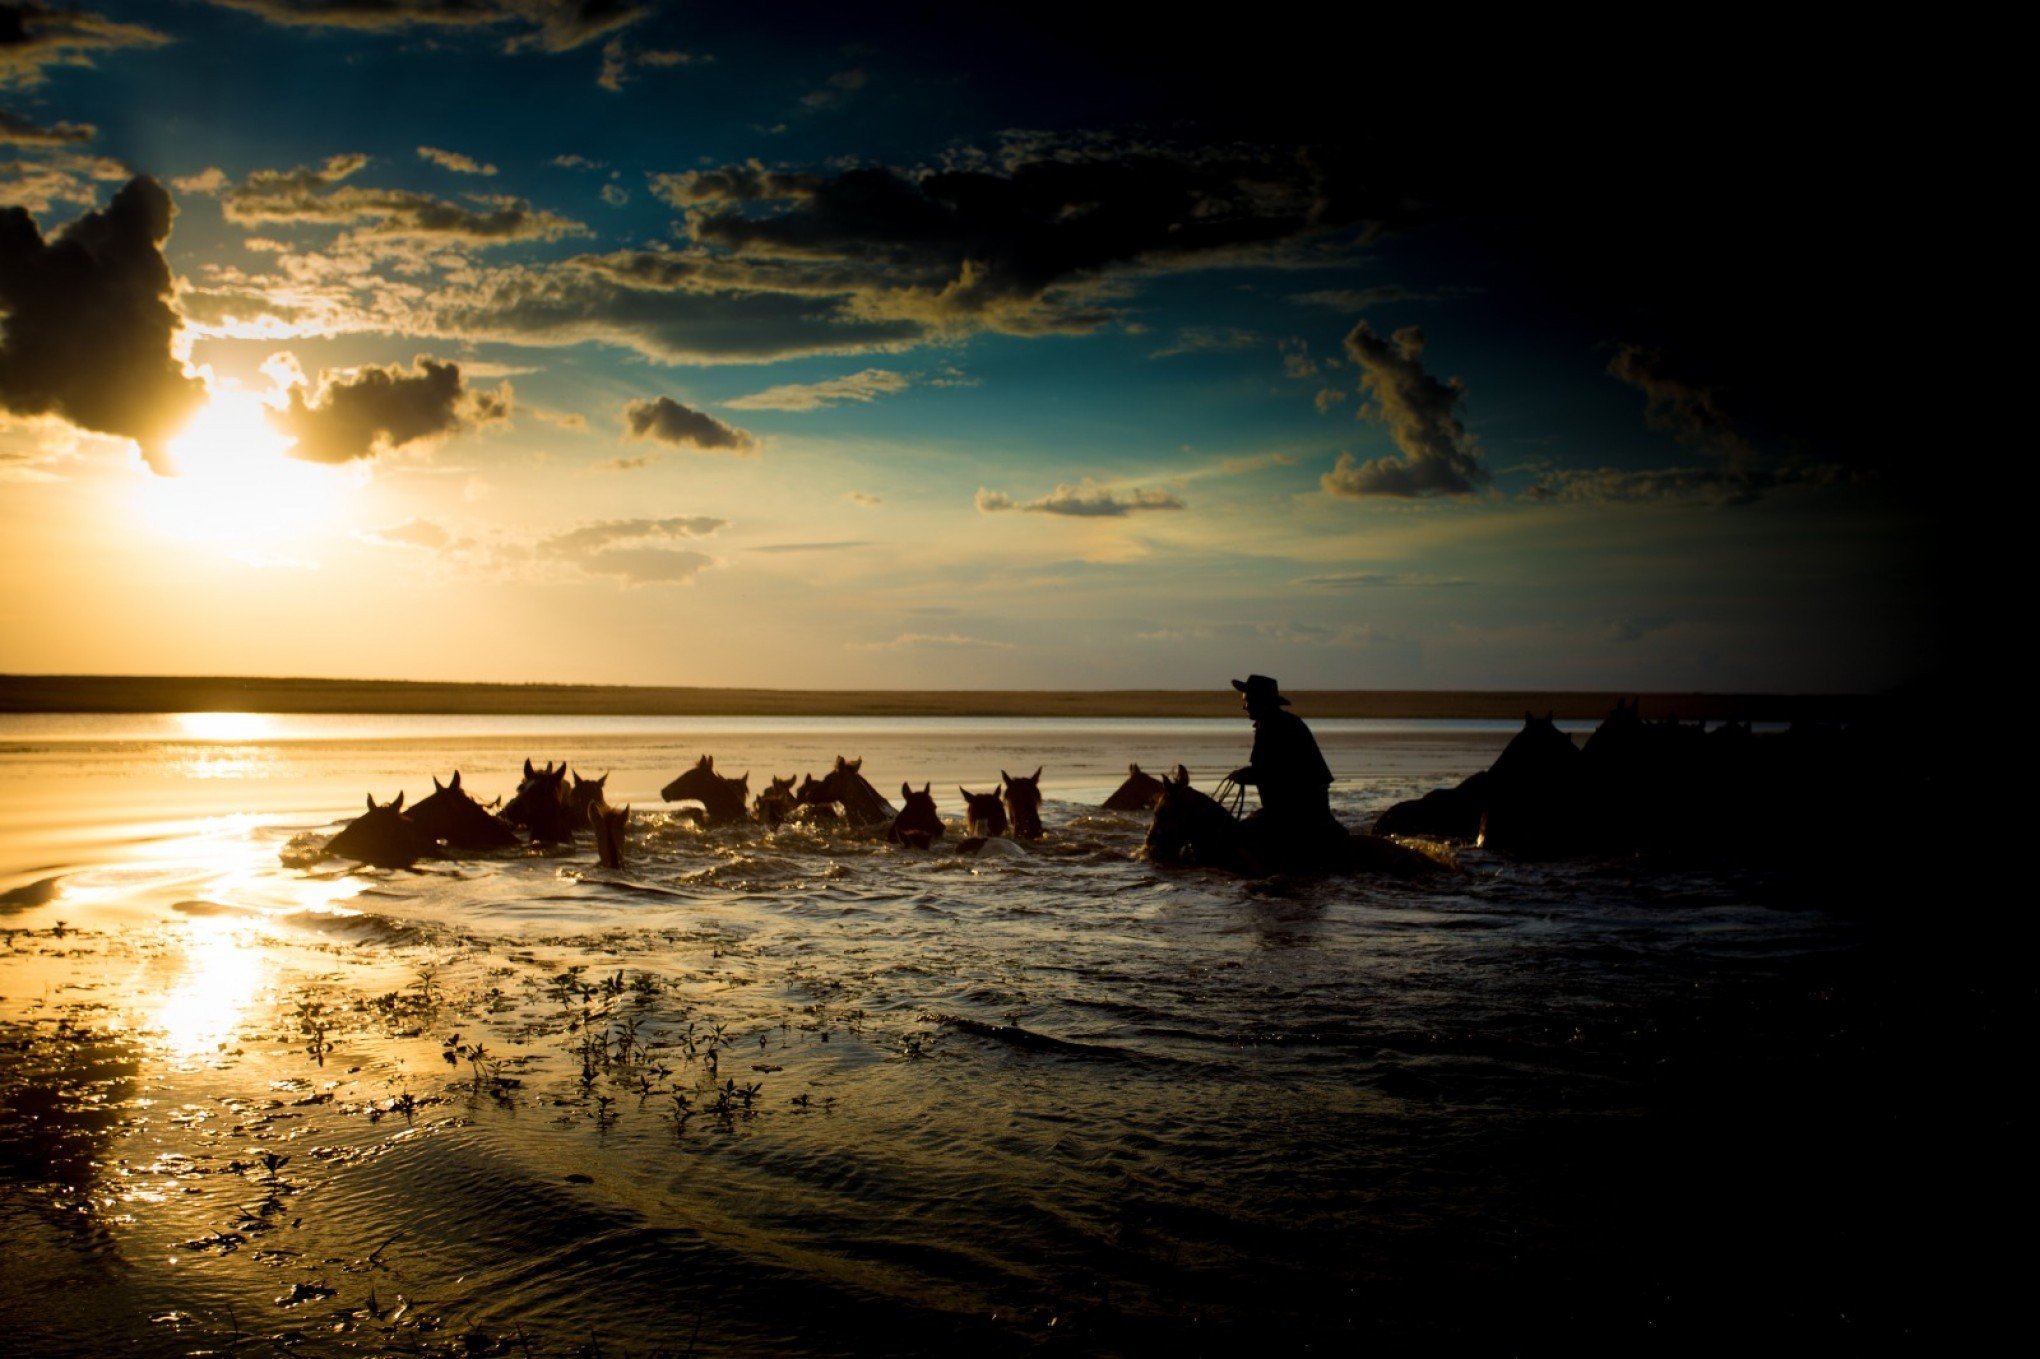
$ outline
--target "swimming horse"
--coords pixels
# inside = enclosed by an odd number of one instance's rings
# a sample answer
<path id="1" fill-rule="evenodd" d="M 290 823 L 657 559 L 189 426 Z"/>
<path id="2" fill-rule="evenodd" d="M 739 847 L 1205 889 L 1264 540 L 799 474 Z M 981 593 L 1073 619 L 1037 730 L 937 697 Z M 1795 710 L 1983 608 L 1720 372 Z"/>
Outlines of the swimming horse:
<path id="1" fill-rule="evenodd" d="M 603 868 L 619 869 L 623 867 L 624 838 L 631 810 L 629 804 L 620 809 L 611 808 L 606 800 L 598 799 L 589 805 L 587 815 L 595 837 L 598 860 Z"/>
<path id="2" fill-rule="evenodd" d="M 729 779 L 714 772 L 712 755 L 703 754 L 697 763 L 670 782 L 661 791 L 662 799 L 669 802 L 686 800 L 699 801 L 704 808 L 708 825 L 727 825 L 747 820 L 748 774 Z"/>
<path id="3" fill-rule="evenodd" d="M 904 806 L 888 831 L 887 841 L 925 850 L 944 834 L 945 827 L 936 808 L 928 783 L 918 793 L 903 781 L 901 788 Z"/>
<path id="4" fill-rule="evenodd" d="M 890 823 L 897 815 L 896 811 L 861 774 L 862 759 L 851 761 L 839 755 L 831 771 L 821 781 L 808 777 L 800 788 L 799 801 L 805 805 L 839 804 L 846 818 L 854 826 L 872 826 Z"/>
<path id="5" fill-rule="evenodd" d="M 784 822 L 796 809 L 797 799 L 794 789 L 796 780 L 793 775 L 782 779 L 769 777 L 769 786 L 754 799 L 751 810 L 752 818 L 763 825 L 776 827 Z"/>
<path id="6" fill-rule="evenodd" d="M 404 814 L 406 819 L 429 839 L 443 842 L 450 848 L 463 851 L 485 851 L 510 847 L 519 843 L 513 826 L 487 810 L 463 790 L 460 771 L 455 770 L 449 783 L 442 785 L 434 775 L 434 793 L 415 804 Z"/>
<path id="7" fill-rule="evenodd" d="M 1043 834 L 1040 812 L 1042 797 L 1038 786 L 1043 768 L 1039 766 L 1031 777 L 1016 778 L 1002 770 L 1001 776 L 1004 783 L 1003 800 L 1015 839 L 1039 840 Z"/>
<path id="8" fill-rule="evenodd" d="M 533 844 L 571 842 L 575 832 L 585 821 L 577 822 L 570 806 L 570 794 L 566 782 L 568 770 L 563 762 L 556 770 L 551 762 L 542 770 L 535 769 L 528 757 L 524 762 L 522 782 L 502 813 L 503 819 L 513 825 L 527 828 Z"/>
<path id="9" fill-rule="evenodd" d="M 368 794 L 365 813 L 354 819 L 327 843 L 325 850 L 327 856 L 354 860 L 363 864 L 385 868 L 410 868 L 418 859 L 441 857 L 437 845 L 403 816 L 404 795 L 400 792 L 392 802 L 379 807 Z"/>
<path id="10" fill-rule="evenodd" d="M 987 793 L 975 794 L 959 786 L 959 791 L 965 800 L 967 834 L 971 837 L 995 838 L 1006 835 L 1008 828 L 1007 812 L 997 788 Z"/>
<path id="11" fill-rule="evenodd" d="M 1128 765 L 1128 779 L 1101 805 L 1104 810 L 1127 811 L 1149 811 L 1162 788 L 1162 781 L 1144 772 L 1137 762 Z"/>
<path id="12" fill-rule="evenodd" d="M 1156 796 L 1153 819 L 1140 855 L 1156 863 L 1197 866 L 1255 876 L 1276 872 L 1331 873 L 1373 872 L 1402 877 L 1422 877 L 1442 870 L 1438 860 L 1380 836 L 1347 833 L 1314 852 L 1280 844 L 1261 833 L 1256 823 L 1237 820 L 1221 803 L 1191 786 L 1188 770 L 1179 763 Z"/>

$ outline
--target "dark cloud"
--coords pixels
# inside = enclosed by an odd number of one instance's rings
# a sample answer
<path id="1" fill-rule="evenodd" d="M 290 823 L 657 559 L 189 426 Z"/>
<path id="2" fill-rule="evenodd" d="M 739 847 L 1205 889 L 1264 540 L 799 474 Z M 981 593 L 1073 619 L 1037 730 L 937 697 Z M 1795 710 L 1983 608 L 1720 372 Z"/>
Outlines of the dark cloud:
<path id="1" fill-rule="evenodd" d="M 638 21 L 654 8 L 649 0 L 210 0 L 217 6 L 253 14 L 280 25 L 333 27 L 375 32 L 413 27 L 486 29 L 500 26 L 514 29 L 505 45 L 510 51 L 532 48 L 553 52 L 567 51 L 616 32 Z"/>
<path id="2" fill-rule="evenodd" d="M 229 221 L 246 225 L 269 223 L 310 223 L 335 226 L 365 223 L 360 233 L 371 237 L 452 239 L 479 245 L 535 240 L 548 241 L 588 233 L 585 225 L 533 207 L 523 200 L 497 195 L 471 195 L 472 208 L 407 191 L 375 189 L 344 183 L 369 163 L 366 155 L 350 154 L 331 157 L 322 166 L 256 171 L 221 196 L 222 211 Z"/>
<path id="3" fill-rule="evenodd" d="M 1478 443 L 1458 418 L 1455 408 L 1464 394 L 1464 382 L 1456 377 L 1442 382 L 1425 371 L 1420 361 L 1425 341 L 1421 328 L 1406 327 L 1385 338 L 1376 335 L 1363 319 L 1346 337 L 1346 351 L 1361 370 L 1362 414 L 1385 425 L 1400 454 L 1358 463 L 1350 453 L 1341 454 L 1334 469 L 1320 479 L 1326 492 L 1348 497 L 1387 496 L 1409 498 L 1437 495 L 1467 495 L 1491 479 L 1479 460 Z"/>
<path id="4" fill-rule="evenodd" d="M 62 146 L 73 145 L 91 140 L 98 130 L 92 125 L 61 122 L 45 126 L 33 122 L 9 110 L 0 109 L 0 143 L 22 146 Z"/>
<path id="5" fill-rule="evenodd" d="M 0 87 L 39 85 L 50 66 L 91 66 L 94 53 L 126 48 L 159 46 L 170 39 L 144 25 L 114 20 L 73 7 L 61 7 L 29 1 L 0 3 Z"/>
<path id="6" fill-rule="evenodd" d="M 1789 486 L 1836 486 L 1856 479 L 1862 474 L 1835 463 L 1799 463 L 1765 467 L 1697 467 L 1638 469 L 1607 468 L 1546 470 L 1523 493 L 1523 498 L 1538 502 L 1605 505 L 1682 501 L 1719 506 L 1736 506 L 1754 503 L 1773 491 Z"/>
<path id="7" fill-rule="evenodd" d="M 1346 249 L 1398 214 L 1396 202 L 1370 192 L 1338 157 L 1257 147 L 1172 147 L 1101 136 L 1013 136 L 993 151 L 962 150 L 934 168 L 859 167 L 826 174 L 768 169 L 756 162 L 659 177 L 654 189 L 688 213 L 685 225 L 697 248 L 686 257 L 700 285 L 836 296 L 845 317 L 904 319 L 934 333 L 990 329 L 1020 334 L 1088 331 L 1115 317 L 1100 299 L 1106 276 L 1282 260 L 1319 248 Z"/>
<path id="8" fill-rule="evenodd" d="M 1384 304 L 1457 300 L 1475 295 L 1480 290 L 1468 287 L 1420 288 L 1392 284 L 1356 289 L 1323 289 L 1296 294 L 1290 299 L 1294 302 L 1348 312 L 1367 311 Z"/>
<path id="9" fill-rule="evenodd" d="M 701 58 L 685 51 L 633 48 L 621 35 L 610 39 L 603 47 L 603 58 L 596 82 L 600 88 L 619 93 L 628 82 L 633 68 L 671 69 L 692 64 Z"/>
<path id="10" fill-rule="evenodd" d="M 1682 444 L 1718 455 L 1733 465 L 1745 463 L 1753 453 L 1752 445 L 1739 432 L 1724 409 L 1716 392 L 1675 371 L 1660 350 L 1624 343 L 1606 367 L 1607 374 L 1645 393 L 1645 421 L 1649 427 L 1669 432 Z"/>
<path id="11" fill-rule="evenodd" d="M 1185 502 L 1172 493 L 1156 489 L 1134 489 L 1120 494 L 1087 481 L 1075 485 L 1059 484 L 1050 495 L 1020 503 L 1005 493 L 981 488 L 974 497 L 976 507 L 982 514 L 1013 510 L 1073 517 L 1125 517 L 1136 512 L 1185 509 Z"/>
<path id="12" fill-rule="evenodd" d="M 273 418 L 280 429 L 298 440 L 290 455 L 314 462 L 338 463 L 369 457 L 507 418 L 514 398 L 508 383 L 491 392 L 465 386 L 458 364 L 420 356 L 410 369 L 373 367 L 322 376 L 317 392 L 308 400 L 303 386 L 292 387 L 289 406 Z"/>
<path id="13" fill-rule="evenodd" d="M 165 470 L 163 446 L 205 398 L 203 383 L 186 375 L 171 349 L 180 321 L 171 301 L 172 277 L 162 250 L 176 212 L 169 194 L 153 180 L 142 176 L 124 184 L 104 210 L 87 212 L 45 242 L 34 219 L 21 207 L 0 208 L 0 385 L 0 408 L 23 415 L 53 414 L 85 429 L 135 439 L 156 470 Z"/>
<path id="14" fill-rule="evenodd" d="M 755 453 L 760 441 L 749 432 L 725 423 L 662 395 L 656 399 L 631 401 L 623 410 L 627 440 L 651 440 L 707 451 L 728 451 L 741 455 Z"/>
<path id="15" fill-rule="evenodd" d="M 1313 576 L 1300 578 L 1296 583 L 1306 585 L 1330 588 L 1451 588 L 1469 586 L 1477 583 L 1469 579 L 1437 576 L 1405 572 L 1354 572 Z"/>
<path id="16" fill-rule="evenodd" d="M 576 557 L 624 542 L 649 539 L 696 538 L 709 536 L 730 525 L 727 519 L 709 516 L 675 516 L 663 518 L 641 518 L 595 521 L 549 537 L 540 544 L 540 552 L 550 555 Z"/>

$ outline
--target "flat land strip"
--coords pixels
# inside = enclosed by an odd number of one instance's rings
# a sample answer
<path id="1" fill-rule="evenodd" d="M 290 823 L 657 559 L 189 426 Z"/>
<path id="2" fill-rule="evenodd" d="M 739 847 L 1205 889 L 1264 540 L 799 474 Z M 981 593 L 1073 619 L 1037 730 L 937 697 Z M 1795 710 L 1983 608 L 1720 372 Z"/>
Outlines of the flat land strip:
<path id="1" fill-rule="evenodd" d="M 297 713 L 613 716 L 1191 718 L 1239 716 L 1239 699 L 1222 680 L 1209 690 L 1018 691 L 1014 690 L 813 690 L 472 683 L 286 678 L 0 675 L 0 712 L 136 713 L 233 711 Z M 1371 690 L 1285 690 L 1306 718 L 1519 719 L 1526 711 L 1572 719 L 1598 719 L 1631 693 L 1606 692 Z M 1854 719 L 1879 702 L 1866 695 L 1721 694 L 1643 694 L 1645 718 L 1778 721 Z"/>

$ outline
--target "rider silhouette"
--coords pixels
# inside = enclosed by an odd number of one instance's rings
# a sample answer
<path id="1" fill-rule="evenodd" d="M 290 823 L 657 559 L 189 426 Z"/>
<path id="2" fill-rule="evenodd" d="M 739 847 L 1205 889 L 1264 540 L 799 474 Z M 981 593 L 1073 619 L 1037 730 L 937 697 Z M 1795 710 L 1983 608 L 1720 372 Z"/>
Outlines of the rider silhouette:
<path id="1" fill-rule="evenodd" d="M 1306 723 L 1287 710 L 1290 701 L 1281 695 L 1276 680 L 1257 674 L 1232 682 L 1254 724 L 1255 736 L 1250 763 L 1230 775 L 1235 782 L 1257 788 L 1262 807 L 1247 819 L 1259 832 L 1295 848 L 1307 848 L 1345 833 L 1328 808 L 1328 792 L 1332 776 Z"/>

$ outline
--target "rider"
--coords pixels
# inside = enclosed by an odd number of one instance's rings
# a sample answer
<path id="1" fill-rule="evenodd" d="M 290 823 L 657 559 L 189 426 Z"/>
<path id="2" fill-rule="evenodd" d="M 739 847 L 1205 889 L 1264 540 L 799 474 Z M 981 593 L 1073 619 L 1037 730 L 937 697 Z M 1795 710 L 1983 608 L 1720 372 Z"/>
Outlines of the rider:
<path id="1" fill-rule="evenodd" d="M 1328 791 L 1332 776 L 1306 723 L 1286 710 L 1290 701 L 1281 695 L 1276 680 L 1257 674 L 1231 681 L 1254 725 L 1255 735 L 1250 764 L 1231 773 L 1233 782 L 1258 788 L 1262 807 L 1246 820 L 1262 833 L 1292 849 L 1312 849 L 1346 833 L 1329 810 Z"/>

